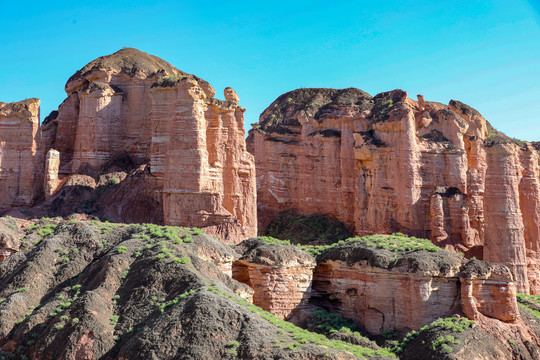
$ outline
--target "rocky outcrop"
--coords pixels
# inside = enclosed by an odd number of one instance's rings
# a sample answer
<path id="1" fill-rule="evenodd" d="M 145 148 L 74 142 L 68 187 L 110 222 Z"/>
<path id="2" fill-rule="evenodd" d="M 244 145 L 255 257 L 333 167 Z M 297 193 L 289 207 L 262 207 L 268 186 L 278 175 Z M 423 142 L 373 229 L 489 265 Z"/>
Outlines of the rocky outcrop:
<path id="1" fill-rule="evenodd" d="M 125 48 L 113 54 L 98 58 L 82 68 L 67 81 L 65 89 L 68 96 L 58 109 L 46 118 L 39 130 L 39 99 L 11 104 L 0 103 L 1 148 L 2 152 L 0 185 L 2 189 L 0 211 L 15 206 L 44 204 L 38 212 L 63 215 L 77 206 L 67 207 L 65 198 L 80 199 L 79 206 L 88 208 L 87 197 L 80 194 L 104 185 L 101 178 L 120 180 L 114 171 L 126 173 L 121 177 L 134 185 L 141 202 L 116 195 L 114 220 L 129 221 L 139 217 L 123 214 L 127 208 L 134 213 L 157 213 L 141 221 L 157 219 L 165 224 L 199 227 L 228 241 L 236 242 L 257 234 L 255 172 L 253 156 L 247 152 L 243 124 L 244 108 L 238 106 L 239 98 L 233 88 L 224 89 L 226 101 L 215 99 L 215 91 L 209 83 L 195 76 L 180 71 L 164 60 L 132 48 Z M 74 176 L 90 176 L 98 187 L 77 182 Z M 130 160 L 126 163 L 113 162 L 120 157 Z M 101 208 L 114 206 L 104 203 Z M 101 217 L 111 214 L 95 213 Z"/>
<path id="2" fill-rule="evenodd" d="M 254 290 L 253 300 L 254 304 L 282 319 L 290 319 L 308 306 L 308 301 L 311 294 L 311 285 L 315 259 L 307 253 L 294 247 L 276 244 L 268 244 L 262 239 L 253 238 L 244 241 L 235 247 L 243 254 L 238 260 L 233 263 L 232 275 L 233 279 L 248 285 Z"/>
<path id="3" fill-rule="evenodd" d="M 45 161 L 45 180 L 44 187 L 45 197 L 48 198 L 55 192 L 59 184 L 59 179 L 58 175 L 60 162 L 60 153 L 54 149 L 50 149 L 47 153 Z"/>
<path id="4" fill-rule="evenodd" d="M 248 144 L 256 159 L 260 227 L 264 229 L 279 212 L 290 209 L 305 213 L 330 214 L 358 235 L 400 232 L 428 238 L 441 247 L 450 247 L 469 256 L 508 265 L 515 279 L 519 292 L 540 293 L 538 285 L 539 189 L 538 151 L 534 145 L 511 139 L 498 132 L 475 110 L 461 102 L 452 100 L 448 105 L 426 101 L 420 94 L 417 101 L 410 99 L 405 91 L 396 90 L 372 96 L 358 89 L 299 89 L 282 95 L 261 114 L 260 121 L 250 132 Z"/>
<path id="5" fill-rule="evenodd" d="M 39 111 L 40 101 L 36 99 L 28 99 L 23 101 L 11 103 L 0 103 L 0 211 L 12 207 L 29 205 L 33 202 L 35 194 L 34 189 L 34 180 L 35 176 L 33 165 L 34 158 L 37 148 L 36 140 L 39 124 Z"/>
<path id="6" fill-rule="evenodd" d="M 476 260 L 466 260 L 457 254 L 445 251 L 423 250 L 402 253 L 366 246 L 364 241 L 354 241 L 328 249 L 317 257 L 317 266 L 314 273 L 311 302 L 353 320 L 360 326 L 371 333 L 380 333 L 388 329 L 417 329 L 439 318 L 461 313 L 473 320 L 477 319 L 480 315 L 506 322 L 516 321 L 519 317 L 516 300 L 516 291 L 511 272 L 504 266 Z"/>
<path id="7" fill-rule="evenodd" d="M 20 231 L 16 220 L 12 218 L 4 217 L 0 219 L 0 263 L 7 259 L 13 254 L 20 250 L 21 243 L 24 233 Z"/>
<path id="8" fill-rule="evenodd" d="M 252 155 L 247 152 L 245 146 L 243 123 L 244 108 L 240 108 L 234 102 L 218 100 L 207 96 L 194 77 L 184 77 L 179 79 L 165 79 L 154 84 L 151 91 L 153 108 L 150 118 L 153 125 L 150 168 L 158 183 L 162 184 L 164 218 L 166 223 L 175 225 L 188 224 L 206 229 L 209 232 L 226 239 L 242 239 L 256 233 L 256 212 L 255 171 Z"/>

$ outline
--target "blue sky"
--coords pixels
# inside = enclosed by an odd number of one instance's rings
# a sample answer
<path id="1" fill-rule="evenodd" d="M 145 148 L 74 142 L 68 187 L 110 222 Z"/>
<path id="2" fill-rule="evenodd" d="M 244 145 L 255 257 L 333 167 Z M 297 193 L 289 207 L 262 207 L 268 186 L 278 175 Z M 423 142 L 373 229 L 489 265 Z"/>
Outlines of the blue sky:
<path id="1" fill-rule="evenodd" d="M 407 90 L 411 98 L 422 93 L 428 100 L 446 103 L 451 99 L 460 100 L 476 108 L 497 128 L 510 136 L 526 140 L 540 140 L 540 0 L 488 1 L 412 1 L 390 2 L 362 1 L 275 1 L 269 2 L 223 1 L 94 1 L 90 2 L 20 1 L 0 0 L 0 70 L 0 101 L 10 102 L 36 96 L 42 100 L 42 118 L 57 107 L 65 97 L 64 84 L 72 74 L 94 58 L 114 52 L 124 47 L 134 47 L 165 59 L 180 69 L 204 78 L 214 86 L 220 98 L 224 87 L 232 86 L 240 96 L 242 106 L 246 106 L 246 127 L 257 121 L 260 113 L 280 94 L 301 87 L 358 87 L 372 94 L 397 88 Z"/>

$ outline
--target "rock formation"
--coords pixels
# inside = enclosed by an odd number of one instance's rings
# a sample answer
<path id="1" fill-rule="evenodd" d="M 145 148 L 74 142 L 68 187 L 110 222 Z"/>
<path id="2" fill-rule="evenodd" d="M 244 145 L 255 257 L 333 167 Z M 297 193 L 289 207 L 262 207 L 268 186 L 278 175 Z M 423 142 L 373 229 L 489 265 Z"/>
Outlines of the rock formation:
<path id="1" fill-rule="evenodd" d="M 534 145 L 509 138 L 495 130 L 476 110 L 458 101 L 451 100 L 449 105 L 426 101 L 420 94 L 417 101 L 411 100 L 403 90 L 396 90 L 372 96 L 358 89 L 351 88 L 342 90 L 326 89 L 299 89 L 282 95 L 261 114 L 260 121 L 250 132 L 248 147 L 255 156 L 257 170 L 258 212 L 260 228 L 264 229 L 280 211 L 291 209 L 304 213 L 330 214 L 342 222 L 357 235 L 400 232 L 428 238 L 441 247 L 450 247 L 469 256 L 507 265 L 511 269 L 519 292 L 540 293 L 539 277 L 540 175 L 538 161 L 538 150 Z"/>
<path id="2" fill-rule="evenodd" d="M 388 250 L 367 247 L 361 242 L 352 242 L 332 248 L 322 253 L 317 259 L 317 266 L 314 272 L 311 302 L 328 308 L 354 321 L 369 332 L 377 334 L 389 329 L 417 329 L 439 318 L 451 316 L 461 312 L 470 319 L 477 319 L 480 315 L 506 322 L 516 321 L 519 317 L 516 299 L 515 284 L 507 267 L 476 260 L 468 261 L 454 253 L 445 251 L 433 252 L 424 250 L 407 253 L 394 253 Z"/>
<path id="3" fill-rule="evenodd" d="M 342 321 L 328 320 L 334 327 L 321 326 L 338 339 L 355 338 L 350 331 L 343 331 L 344 319 L 353 322 L 358 330 L 371 334 L 385 334 L 411 332 L 413 338 L 418 334 L 422 339 L 426 331 L 432 335 L 454 329 L 452 322 L 474 324 L 473 329 L 463 334 L 455 334 L 465 345 L 445 349 L 466 358 L 467 353 L 493 353 L 489 349 L 495 346 L 497 355 L 486 355 L 486 360 L 503 354 L 508 358 L 520 358 L 511 354 L 519 347 L 533 354 L 540 340 L 536 322 L 526 314 L 521 314 L 516 299 L 516 284 L 508 267 L 475 259 L 468 260 L 452 251 L 441 250 L 426 240 L 397 235 L 375 235 L 362 238 L 354 238 L 328 246 L 301 246 L 316 255 L 316 268 L 313 258 L 300 248 L 271 238 L 256 238 L 245 240 L 234 248 L 243 255 L 233 263 L 233 278 L 253 288 L 253 303 L 278 316 L 305 327 L 320 328 L 321 324 L 315 314 L 322 311 L 325 315 L 340 314 Z M 431 338 L 429 344 L 434 344 L 439 335 Z M 408 350 L 403 359 L 413 358 Z M 532 304 L 534 309 L 540 309 L 539 304 Z M 434 345 L 430 352 L 441 349 Z M 437 323 L 448 324 L 439 329 Z"/>
<path id="4" fill-rule="evenodd" d="M 8 218 L 4 217 L 0 219 L 0 263 L 10 257 L 14 253 L 18 252 L 21 244 L 21 240 L 24 235 L 19 229 L 17 222 L 14 218 Z"/>
<path id="5" fill-rule="evenodd" d="M 296 248 L 289 246 L 266 244 L 264 240 L 253 238 L 244 241 L 236 246 L 244 255 L 233 264 L 232 278 L 248 285 L 254 290 L 253 304 L 283 319 L 289 319 L 294 316 L 296 312 L 300 311 L 307 307 L 307 303 L 311 294 L 311 285 L 315 263 L 315 259 L 305 252 Z"/>
<path id="6" fill-rule="evenodd" d="M 165 224 L 200 227 L 229 241 L 236 242 L 256 234 L 257 225 L 256 214 L 255 171 L 253 156 L 246 151 L 243 117 L 245 109 L 238 106 L 239 98 L 231 87 L 224 90 L 227 101 L 214 99 L 215 91 L 209 83 L 193 75 L 184 73 L 161 59 L 132 48 L 125 48 L 111 55 L 98 58 L 77 71 L 66 83 L 65 89 L 68 96 L 55 112 L 46 118 L 39 130 L 39 100 L 35 99 L 13 104 L 0 103 L 0 127 L 2 156 L 0 185 L 2 192 L 0 199 L 0 211 L 15 206 L 34 205 L 48 198 L 47 209 L 48 213 L 67 211 L 65 199 L 71 189 L 79 191 L 92 183 L 103 185 L 99 178 L 108 169 L 111 161 L 121 156 L 129 159 L 130 169 L 140 169 L 135 181 L 125 168 L 128 181 L 138 182 L 139 198 L 147 200 L 141 202 L 118 199 L 114 219 L 127 221 L 133 217 L 122 212 L 156 212 Z M 78 175 L 88 176 L 94 180 L 79 181 Z"/>
<path id="7" fill-rule="evenodd" d="M 0 211 L 15 206 L 29 205 L 33 202 L 35 194 L 34 189 L 34 158 L 37 148 L 36 140 L 39 124 L 39 111 L 40 101 L 36 99 L 29 99 L 13 103 L 0 103 Z"/>
<path id="8" fill-rule="evenodd" d="M 45 197 L 48 198 L 55 192 L 59 184 L 59 179 L 58 175 L 60 162 L 60 153 L 54 149 L 50 149 L 47 153 L 45 161 L 45 180 L 44 187 Z"/>

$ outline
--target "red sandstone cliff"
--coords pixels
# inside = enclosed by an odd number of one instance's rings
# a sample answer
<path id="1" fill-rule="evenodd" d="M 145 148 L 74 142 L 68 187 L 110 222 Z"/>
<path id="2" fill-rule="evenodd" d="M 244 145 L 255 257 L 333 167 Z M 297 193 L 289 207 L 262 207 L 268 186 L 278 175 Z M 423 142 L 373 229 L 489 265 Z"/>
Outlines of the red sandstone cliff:
<path id="1" fill-rule="evenodd" d="M 406 92 L 397 90 L 372 96 L 358 89 L 351 88 L 342 90 L 326 89 L 299 89 L 282 95 L 265 110 L 248 138 L 248 147 L 256 157 L 259 221 L 263 229 L 278 212 L 292 208 L 304 213 L 330 214 L 344 223 L 357 234 L 390 233 L 398 231 L 430 239 L 441 247 L 452 247 L 467 254 L 507 265 L 516 279 L 519 292 L 540 293 L 538 279 L 540 210 L 538 152 L 532 145 L 511 139 L 498 132 L 475 110 L 457 101 L 451 101 L 449 105 L 425 101 L 419 94 L 417 102 L 408 98 Z"/>
<path id="2" fill-rule="evenodd" d="M 254 290 L 253 304 L 283 319 L 293 319 L 297 313 L 307 307 L 309 298 L 311 294 L 311 287 L 313 272 L 316 264 L 314 258 L 304 251 L 290 246 L 266 244 L 262 239 L 253 238 L 244 241 L 235 247 L 244 255 L 232 264 L 232 278 L 248 285 Z"/>
<path id="3" fill-rule="evenodd" d="M 31 204 L 35 197 L 34 184 L 34 172 L 33 163 L 37 148 L 36 140 L 39 124 L 39 111 L 40 101 L 36 99 L 28 99 L 23 101 L 12 103 L 0 103 L 0 211 L 13 206 L 22 206 Z"/>
<path id="4" fill-rule="evenodd" d="M 161 222 L 171 225 L 194 226 L 233 242 L 255 235 L 257 227 L 254 159 L 246 150 L 243 122 L 244 108 L 238 106 L 239 99 L 233 89 L 225 88 L 226 101 L 214 99 L 215 91 L 209 83 L 195 76 L 180 71 L 162 59 L 131 48 L 125 48 L 111 55 L 101 57 L 87 64 L 69 79 L 65 87 L 68 96 L 55 112 L 46 118 L 39 130 L 39 100 L 34 99 L 12 104 L 0 103 L 0 146 L 2 150 L 0 211 L 11 207 L 33 205 L 47 199 L 35 212 L 39 214 L 64 214 L 97 198 L 103 214 L 118 221 Z M 111 192 L 106 186 L 126 181 Z"/>

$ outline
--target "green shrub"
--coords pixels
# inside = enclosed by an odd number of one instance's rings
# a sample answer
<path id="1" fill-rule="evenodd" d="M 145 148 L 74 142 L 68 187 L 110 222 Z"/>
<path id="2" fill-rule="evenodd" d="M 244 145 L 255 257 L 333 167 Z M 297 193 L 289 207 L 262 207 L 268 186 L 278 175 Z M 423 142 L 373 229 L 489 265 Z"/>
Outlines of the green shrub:
<path id="1" fill-rule="evenodd" d="M 28 226 L 26 230 L 31 231 L 32 231 L 39 228 L 40 226 L 37 224 L 33 224 L 29 226 Z"/>
<path id="2" fill-rule="evenodd" d="M 325 244 L 329 244 L 349 238 L 351 234 L 342 223 L 328 216 L 318 214 L 304 215 L 299 214 L 294 211 L 286 211 L 277 215 L 267 228 L 265 234 L 271 237 L 281 239 L 287 239 L 296 244 L 309 244 L 313 242 L 317 242 Z"/>
<path id="3" fill-rule="evenodd" d="M 179 257 L 174 257 L 173 260 L 173 262 L 181 264 L 187 264 L 189 262 L 189 258 L 187 257 L 183 257 L 177 258 Z"/>
<path id="4" fill-rule="evenodd" d="M 54 234 L 54 232 L 53 228 L 49 227 L 47 227 L 48 225 L 47 226 L 41 229 L 37 232 L 37 234 L 43 237 L 49 236 Z"/>
<path id="5" fill-rule="evenodd" d="M 436 328 L 443 330 L 447 330 L 453 333 L 461 333 L 474 324 L 474 321 L 462 317 L 454 316 L 452 317 L 444 318 L 440 318 L 431 323 L 420 328 L 418 332 L 413 330 L 414 331 L 409 332 L 401 342 L 396 344 L 392 350 L 396 354 L 403 352 L 408 343 L 414 339 L 419 333 Z M 456 344 L 460 342 L 451 335 L 446 335 L 449 337 L 440 337 L 441 339 L 437 338 L 432 345 L 435 349 L 444 344 Z M 446 346 L 442 351 L 448 350 Z M 453 350 L 450 346 L 450 352 Z"/>
<path id="6" fill-rule="evenodd" d="M 118 254 L 122 254 L 126 252 L 129 249 L 125 246 L 119 246 L 117 249 Z"/>
<path id="7" fill-rule="evenodd" d="M 458 344 L 462 341 L 455 339 L 454 335 L 448 335 L 444 336 L 440 336 L 434 340 L 432 342 L 432 349 L 435 350 L 442 348 L 443 353 L 451 353 L 454 349 L 450 346 L 454 344 Z"/>
<path id="8" fill-rule="evenodd" d="M 337 333 L 335 332 L 346 333 L 352 335 L 359 338 L 365 338 L 358 330 L 356 326 L 350 321 L 345 319 L 338 314 L 328 312 L 322 309 L 320 309 L 311 312 L 315 319 L 315 323 L 316 327 L 326 334 Z"/>
<path id="9" fill-rule="evenodd" d="M 184 243 L 192 243 L 193 241 L 193 239 L 191 235 L 192 234 L 186 233 L 184 234 L 183 234 L 181 238 Z"/>
<path id="10" fill-rule="evenodd" d="M 158 301 L 157 297 L 152 297 L 152 299 L 151 303 L 154 304 L 159 307 L 161 313 L 162 312 L 163 313 L 167 308 L 176 304 L 181 300 L 196 293 L 196 289 L 191 289 L 193 290 L 188 291 L 177 296 L 173 299 L 167 302 L 166 302 L 164 298 L 159 301 Z"/>

